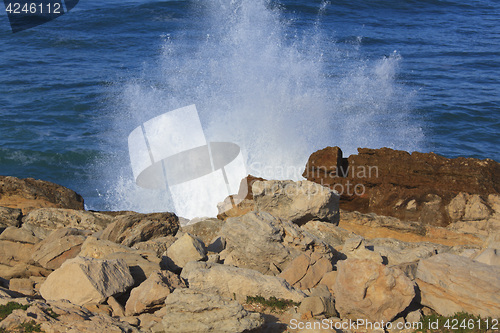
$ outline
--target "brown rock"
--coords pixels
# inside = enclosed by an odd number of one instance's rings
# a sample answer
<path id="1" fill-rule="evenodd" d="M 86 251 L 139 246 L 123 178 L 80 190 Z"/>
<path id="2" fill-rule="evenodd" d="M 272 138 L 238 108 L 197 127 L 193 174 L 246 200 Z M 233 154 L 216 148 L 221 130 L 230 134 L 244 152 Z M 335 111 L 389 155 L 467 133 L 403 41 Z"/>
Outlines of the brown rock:
<path id="1" fill-rule="evenodd" d="M 21 228 L 9 227 L 0 235 L 0 264 L 11 266 L 13 266 L 21 262 L 27 263 L 30 259 L 34 244 L 41 241 L 30 232 Z"/>
<path id="2" fill-rule="evenodd" d="M 463 157 L 450 159 L 431 153 L 410 153 L 384 148 L 378 149 L 358 148 L 358 155 L 350 155 L 346 164 L 339 165 L 341 153 L 338 147 L 328 147 L 312 154 L 307 163 L 304 177 L 338 191 L 341 195 L 339 208 L 350 211 L 358 211 L 363 213 L 374 212 L 380 215 L 393 216 L 403 220 L 415 221 L 438 226 L 446 226 L 452 221 L 446 207 L 460 192 L 487 196 L 500 193 L 500 164 L 490 159 L 481 160 Z M 347 175 L 339 170 L 347 170 Z"/>
<path id="3" fill-rule="evenodd" d="M 19 227 L 21 226 L 22 212 L 20 209 L 4 207 L 0 207 L 0 232 L 1 234 L 1 230 L 10 226 Z"/>
<path id="4" fill-rule="evenodd" d="M 7 176 L 0 176 L 0 206 L 14 208 L 22 209 L 24 214 L 35 208 L 49 207 L 62 208 L 77 209 L 84 210 L 84 201 L 82 197 L 75 192 L 62 186 L 50 182 L 29 178 L 23 179 Z"/>
<path id="5" fill-rule="evenodd" d="M 179 221 L 177 216 L 172 213 L 164 212 L 166 213 L 134 214 L 130 214 L 117 216 L 114 221 L 102 232 L 101 239 L 109 240 L 126 246 L 132 246 L 136 243 L 143 242 L 153 238 L 164 237 L 170 235 L 175 235 L 179 228 Z"/>
<path id="6" fill-rule="evenodd" d="M 218 214 L 217 218 L 221 220 L 225 220 L 230 217 L 236 217 L 244 215 L 249 212 L 255 210 L 255 204 L 253 200 L 253 196 L 252 187 L 254 182 L 259 181 L 265 181 L 264 178 L 257 177 L 250 175 L 246 176 L 248 177 L 243 178 L 240 184 L 239 190 L 237 195 L 233 195 L 229 196 L 222 202 L 218 204 Z"/>

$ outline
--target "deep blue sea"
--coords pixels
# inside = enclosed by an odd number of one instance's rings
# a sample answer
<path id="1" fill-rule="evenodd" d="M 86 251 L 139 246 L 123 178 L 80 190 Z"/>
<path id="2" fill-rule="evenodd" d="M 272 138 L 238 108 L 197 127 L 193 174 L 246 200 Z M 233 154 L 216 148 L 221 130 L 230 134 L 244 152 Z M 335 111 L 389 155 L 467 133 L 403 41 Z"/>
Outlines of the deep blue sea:
<path id="1" fill-rule="evenodd" d="M 357 147 L 387 147 L 412 151 L 433 152 L 449 157 L 462 156 L 500 160 L 500 1 L 494 0 L 371 0 L 327 1 L 285 0 L 279 1 L 245 0 L 152 1 L 144 0 L 81 0 L 73 10 L 50 23 L 12 34 L 5 10 L 0 16 L 0 174 L 49 180 L 71 188 L 83 196 L 89 209 L 133 209 L 141 211 L 169 210 L 168 200 L 160 193 L 148 193 L 134 187 L 127 142 L 129 132 L 149 119 L 182 106 L 196 104 L 207 139 L 237 142 L 244 151 L 250 173 L 275 178 L 294 177 L 312 152 L 327 146 L 340 146 L 346 155 L 355 153 Z M 291 168 L 280 175 L 279 166 Z"/>

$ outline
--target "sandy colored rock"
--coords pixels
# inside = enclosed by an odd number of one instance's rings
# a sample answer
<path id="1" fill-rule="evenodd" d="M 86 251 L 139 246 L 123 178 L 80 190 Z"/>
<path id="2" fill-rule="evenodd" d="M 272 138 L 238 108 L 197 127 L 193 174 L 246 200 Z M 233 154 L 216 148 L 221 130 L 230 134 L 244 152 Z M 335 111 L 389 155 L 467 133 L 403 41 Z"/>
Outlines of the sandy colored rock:
<path id="1" fill-rule="evenodd" d="M 47 238 L 35 245 L 31 258 L 32 261 L 45 268 L 54 270 L 60 267 L 64 261 L 76 257 L 79 253 L 82 245 L 86 238 L 84 231 L 73 228 L 65 228 L 54 230 Z"/>
<path id="2" fill-rule="evenodd" d="M 190 289 L 194 289 L 209 293 L 213 293 L 218 294 L 224 297 L 231 298 L 235 295 L 245 300 L 247 296 L 258 296 L 265 295 L 266 298 L 273 296 L 277 298 L 290 299 L 296 302 L 300 302 L 305 296 L 303 292 L 292 287 L 282 278 L 266 275 L 254 270 L 219 264 L 192 261 L 187 264 L 182 271 L 181 278 L 186 279 Z"/>
<path id="3" fill-rule="evenodd" d="M 172 268 L 174 270 L 184 267 L 189 261 L 198 261 L 207 259 L 206 253 L 206 249 L 204 243 L 199 239 L 187 233 L 186 233 L 178 239 L 168 248 L 166 253 L 169 260 L 169 264 Z"/>
<path id="4" fill-rule="evenodd" d="M 84 205 L 83 198 L 75 192 L 67 188 L 47 181 L 37 180 L 31 178 L 21 179 L 15 177 L 5 176 L 0 176 L 0 206 L 4 207 L 17 208 L 21 209 L 24 214 L 35 208 L 48 207 L 75 209 L 84 210 Z"/>
<path id="5" fill-rule="evenodd" d="M 86 303 L 100 303 L 105 301 L 108 297 L 125 291 L 134 284 L 134 280 L 126 263 L 122 260 L 103 260 L 84 257 L 77 257 L 67 261 L 59 268 L 49 275 L 40 288 L 40 293 L 43 298 L 47 300 L 61 300 L 65 299 L 75 304 L 82 305 Z"/>
<path id="6" fill-rule="evenodd" d="M 500 251 L 496 249 L 492 248 L 488 248 L 484 250 L 478 255 L 473 260 L 490 265 L 493 265 L 500 266 Z"/>
<path id="7" fill-rule="evenodd" d="M 11 266 L 18 264 L 20 262 L 27 263 L 29 260 L 35 244 L 41 241 L 30 232 L 21 228 L 13 227 L 12 226 L 5 229 L 0 235 L 0 264 Z"/>
<path id="8" fill-rule="evenodd" d="M 31 224 L 37 227 L 44 228 L 50 230 L 65 228 L 76 228 L 95 232 L 105 229 L 108 224 L 110 224 L 113 219 L 111 216 L 95 212 L 81 210 L 57 208 L 39 208 L 31 211 L 28 215 L 23 218 L 23 223 L 27 224 Z"/>
<path id="9" fill-rule="evenodd" d="M 208 219 L 204 219 L 196 223 L 181 227 L 182 232 L 188 233 L 195 236 L 201 240 L 206 245 L 210 244 L 213 239 L 217 236 L 224 223 L 223 221 L 213 218 Z"/>
<path id="10" fill-rule="evenodd" d="M 22 212 L 20 209 L 4 207 L 0 207 L 0 230 L 6 228 L 10 226 L 17 227 L 21 227 Z"/>
<path id="11" fill-rule="evenodd" d="M 254 202 L 258 211 L 265 211 L 281 219 L 287 220 L 296 224 L 301 225 L 315 219 L 338 224 L 339 214 L 339 195 L 335 192 L 315 183 L 307 181 L 282 181 L 274 180 L 272 181 L 257 181 L 253 183 L 252 188 Z"/>
<path id="12" fill-rule="evenodd" d="M 495 318 L 500 317 L 500 267 L 482 263 L 460 256 L 446 253 L 437 255 L 419 262 L 416 281 L 421 292 L 421 304 L 429 307 L 444 316 L 450 316 L 457 312 L 466 312 L 483 317 L 491 316 Z"/>
<path id="13" fill-rule="evenodd" d="M 34 286 L 35 284 L 33 281 L 27 278 L 14 278 L 9 281 L 9 290 L 21 293 L 22 294 L 28 296 L 34 296 L 35 294 Z"/>
<path id="14" fill-rule="evenodd" d="M 175 274 L 169 271 L 156 271 L 151 274 L 146 281 L 145 281 L 131 291 L 130 296 L 125 307 L 125 314 L 128 316 L 139 314 L 145 312 L 150 312 L 162 307 L 163 304 L 168 295 L 176 288 L 185 288 L 186 286 L 184 282 Z"/>
<path id="15" fill-rule="evenodd" d="M 193 332 L 201 333 L 208 332 L 233 333 L 247 331 L 259 328 L 263 325 L 264 321 L 260 314 L 247 312 L 242 306 L 235 301 L 224 299 L 217 295 L 205 293 L 189 289 L 176 289 L 172 294 L 168 296 L 165 302 L 167 313 L 163 318 L 163 331 L 166 333 L 170 332 L 174 333 Z"/>
<path id="16" fill-rule="evenodd" d="M 114 222 L 107 226 L 100 236 L 100 239 L 107 240 L 127 246 L 132 246 L 136 243 L 143 242 L 153 238 L 164 237 L 170 235 L 175 235 L 179 228 L 179 219 L 175 214 L 166 212 L 162 213 L 139 214 L 139 213 L 120 215 L 115 217 Z"/>
<path id="17" fill-rule="evenodd" d="M 348 260 L 337 262 L 337 268 L 338 274 L 334 286 L 335 306 L 342 318 L 359 319 L 363 319 L 380 322 L 382 320 L 386 322 L 391 320 L 408 306 L 415 296 L 414 284 L 401 270 L 382 265 L 371 260 L 347 259 Z"/>
<path id="18" fill-rule="evenodd" d="M 366 247 L 365 241 L 363 237 L 357 235 L 347 239 L 344 244 L 341 251 L 347 258 L 356 259 L 362 259 L 371 260 L 378 263 L 383 263 L 383 259 L 381 255 L 377 252 L 370 250 Z"/>

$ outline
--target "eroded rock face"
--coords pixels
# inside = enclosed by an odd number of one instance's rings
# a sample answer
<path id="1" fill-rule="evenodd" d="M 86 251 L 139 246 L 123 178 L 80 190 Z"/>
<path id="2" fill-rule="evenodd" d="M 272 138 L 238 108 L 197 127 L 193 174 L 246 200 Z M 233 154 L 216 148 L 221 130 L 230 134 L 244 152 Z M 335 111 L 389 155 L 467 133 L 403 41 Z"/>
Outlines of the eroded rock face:
<path id="1" fill-rule="evenodd" d="M 338 205 L 339 197 L 337 193 L 317 184 L 307 181 L 300 181 L 296 182 L 287 180 L 285 181 L 274 180 L 272 181 L 255 181 L 252 186 L 253 198 L 257 210 L 268 212 L 274 216 L 291 222 L 300 225 L 304 224 L 314 219 L 338 224 L 339 216 L 339 207 Z"/>
<path id="2" fill-rule="evenodd" d="M 129 271 L 129 268 L 123 260 L 104 260 L 82 257 L 77 257 L 67 261 L 59 268 L 49 275 L 40 288 L 40 293 L 45 300 L 50 300 L 54 301 L 67 299 L 74 304 L 82 305 L 88 303 L 100 303 L 105 301 L 108 297 L 125 291 L 134 284 L 134 280 Z"/>
<path id="3" fill-rule="evenodd" d="M 389 321 L 406 308 L 411 302 L 415 296 L 414 283 L 399 269 L 383 265 L 370 260 L 353 259 L 337 262 L 337 267 L 338 273 L 334 285 L 335 305 L 342 318 L 357 319 L 367 319 L 374 322 Z"/>
<path id="4" fill-rule="evenodd" d="M 266 275 L 254 270 L 219 264 L 192 261 L 185 266 L 180 276 L 187 280 L 190 288 L 205 292 L 218 294 L 224 297 L 231 298 L 235 295 L 244 299 L 248 296 L 255 296 L 266 295 L 267 298 L 273 296 L 277 298 L 290 299 L 296 302 L 300 302 L 305 296 L 303 292 L 292 287 L 282 278 Z"/>
<path id="5" fill-rule="evenodd" d="M 219 234 L 226 239 L 226 249 L 219 254 L 225 263 L 239 267 L 254 269 L 262 273 L 274 275 L 278 274 L 285 269 L 289 262 L 303 252 L 314 253 L 332 258 L 331 250 L 325 243 L 289 221 L 279 219 L 266 212 L 251 212 L 241 217 L 229 218 Z"/>
<path id="6" fill-rule="evenodd" d="M 218 295 L 206 293 L 189 289 L 176 289 L 173 293 L 168 296 L 165 302 L 166 313 L 162 322 L 163 326 L 161 331 L 174 333 L 191 332 L 198 332 L 202 333 L 209 332 L 233 333 L 253 330 L 262 326 L 264 321 L 260 314 L 247 312 L 238 302 L 222 298 Z"/>
<path id="7" fill-rule="evenodd" d="M 421 304 L 430 307 L 440 314 L 446 316 L 450 316 L 457 312 L 466 312 L 483 317 L 499 318 L 500 314 L 500 267 L 482 263 L 460 256 L 445 253 L 437 255 L 419 262 L 416 281 L 421 292 Z"/>
<path id="8" fill-rule="evenodd" d="M 126 246 L 132 246 L 136 243 L 147 241 L 147 240 L 175 234 L 179 228 L 179 219 L 175 214 L 166 212 L 164 213 L 159 213 L 141 214 L 137 213 L 122 215 L 115 217 L 115 221 L 106 227 L 101 236 L 101 239 L 109 240 Z"/>
<path id="9" fill-rule="evenodd" d="M 64 208 L 82 210 L 84 209 L 84 200 L 79 194 L 67 188 L 47 181 L 37 180 L 31 178 L 21 179 L 15 177 L 5 176 L 0 176 L 0 206 L 21 209 L 25 214 L 35 208 L 47 207 Z"/>
<path id="10" fill-rule="evenodd" d="M 460 158 L 450 159 L 431 153 L 411 153 L 384 148 L 378 149 L 358 148 L 358 154 L 343 158 L 339 147 L 328 147 L 312 154 L 309 159 L 303 176 L 307 179 L 326 186 L 338 191 L 340 195 L 340 208 L 350 211 L 358 211 L 364 213 L 373 212 L 379 215 L 391 216 L 410 221 L 419 221 L 426 225 L 447 226 L 460 212 L 449 214 L 450 209 L 445 209 L 455 197 L 461 192 L 483 196 L 500 193 L 500 164 L 490 159 L 481 160 L 470 158 Z M 470 214 L 483 217 L 487 213 L 484 208 L 482 211 L 472 210 Z"/>

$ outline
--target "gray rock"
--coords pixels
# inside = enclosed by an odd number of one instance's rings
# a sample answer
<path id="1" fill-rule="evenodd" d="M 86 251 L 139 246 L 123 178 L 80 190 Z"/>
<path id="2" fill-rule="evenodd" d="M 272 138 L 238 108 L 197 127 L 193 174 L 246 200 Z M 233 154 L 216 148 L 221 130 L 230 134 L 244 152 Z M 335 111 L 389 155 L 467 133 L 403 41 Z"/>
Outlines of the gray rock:
<path id="1" fill-rule="evenodd" d="M 260 314 L 247 312 L 242 306 L 235 301 L 226 300 L 217 295 L 205 293 L 189 289 L 176 289 L 173 293 L 168 296 L 165 302 L 165 306 L 167 314 L 163 317 L 162 326 L 163 332 L 167 333 L 171 332 L 173 333 L 194 332 L 201 333 L 208 332 L 233 333 L 247 331 L 259 328 L 263 325 L 264 321 Z"/>
<path id="2" fill-rule="evenodd" d="M 10 226 L 16 227 L 20 227 L 21 225 L 22 213 L 21 209 L 12 208 L 4 207 L 0 207 L 0 232 L 1 234 L 1 230 Z"/>
<path id="3" fill-rule="evenodd" d="M 258 211 L 265 211 L 279 218 L 301 225 L 315 219 L 338 224 L 339 218 L 339 197 L 338 193 L 328 188 L 309 181 L 286 181 L 274 180 L 272 181 L 257 181 L 253 183 L 252 188 L 254 202 Z"/>
<path id="4" fill-rule="evenodd" d="M 277 298 L 288 299 L 299 302 L 306 296 L 303 292 L 292 287 L 282 278 L 266 275 L 254 270 L 219 264 L 193 261 L 187 264 L 182 271 L 181 277 L 187 280 L 190 288 L 209 293 L 215 293 L 227 298 L 233 298 L 234 294 L 242 300 L 246 300 L 246 296 L 262 296 L 269 297 L 273 296 Z"/>
<path id="5" fill-rule="evenodd" d="M 108 297 L 125 291 L 134 284 L 134 280 L 126 263 L 122 260 L 104 260 L 81 257 L 77 257 L 67 261 L 59 268 L 49 275 L 40 288 L 40 293 L 43 298 L 47 300 L 68 300 L 72 303 L 80 305 L 88 303 L 103 303 Z"/>

